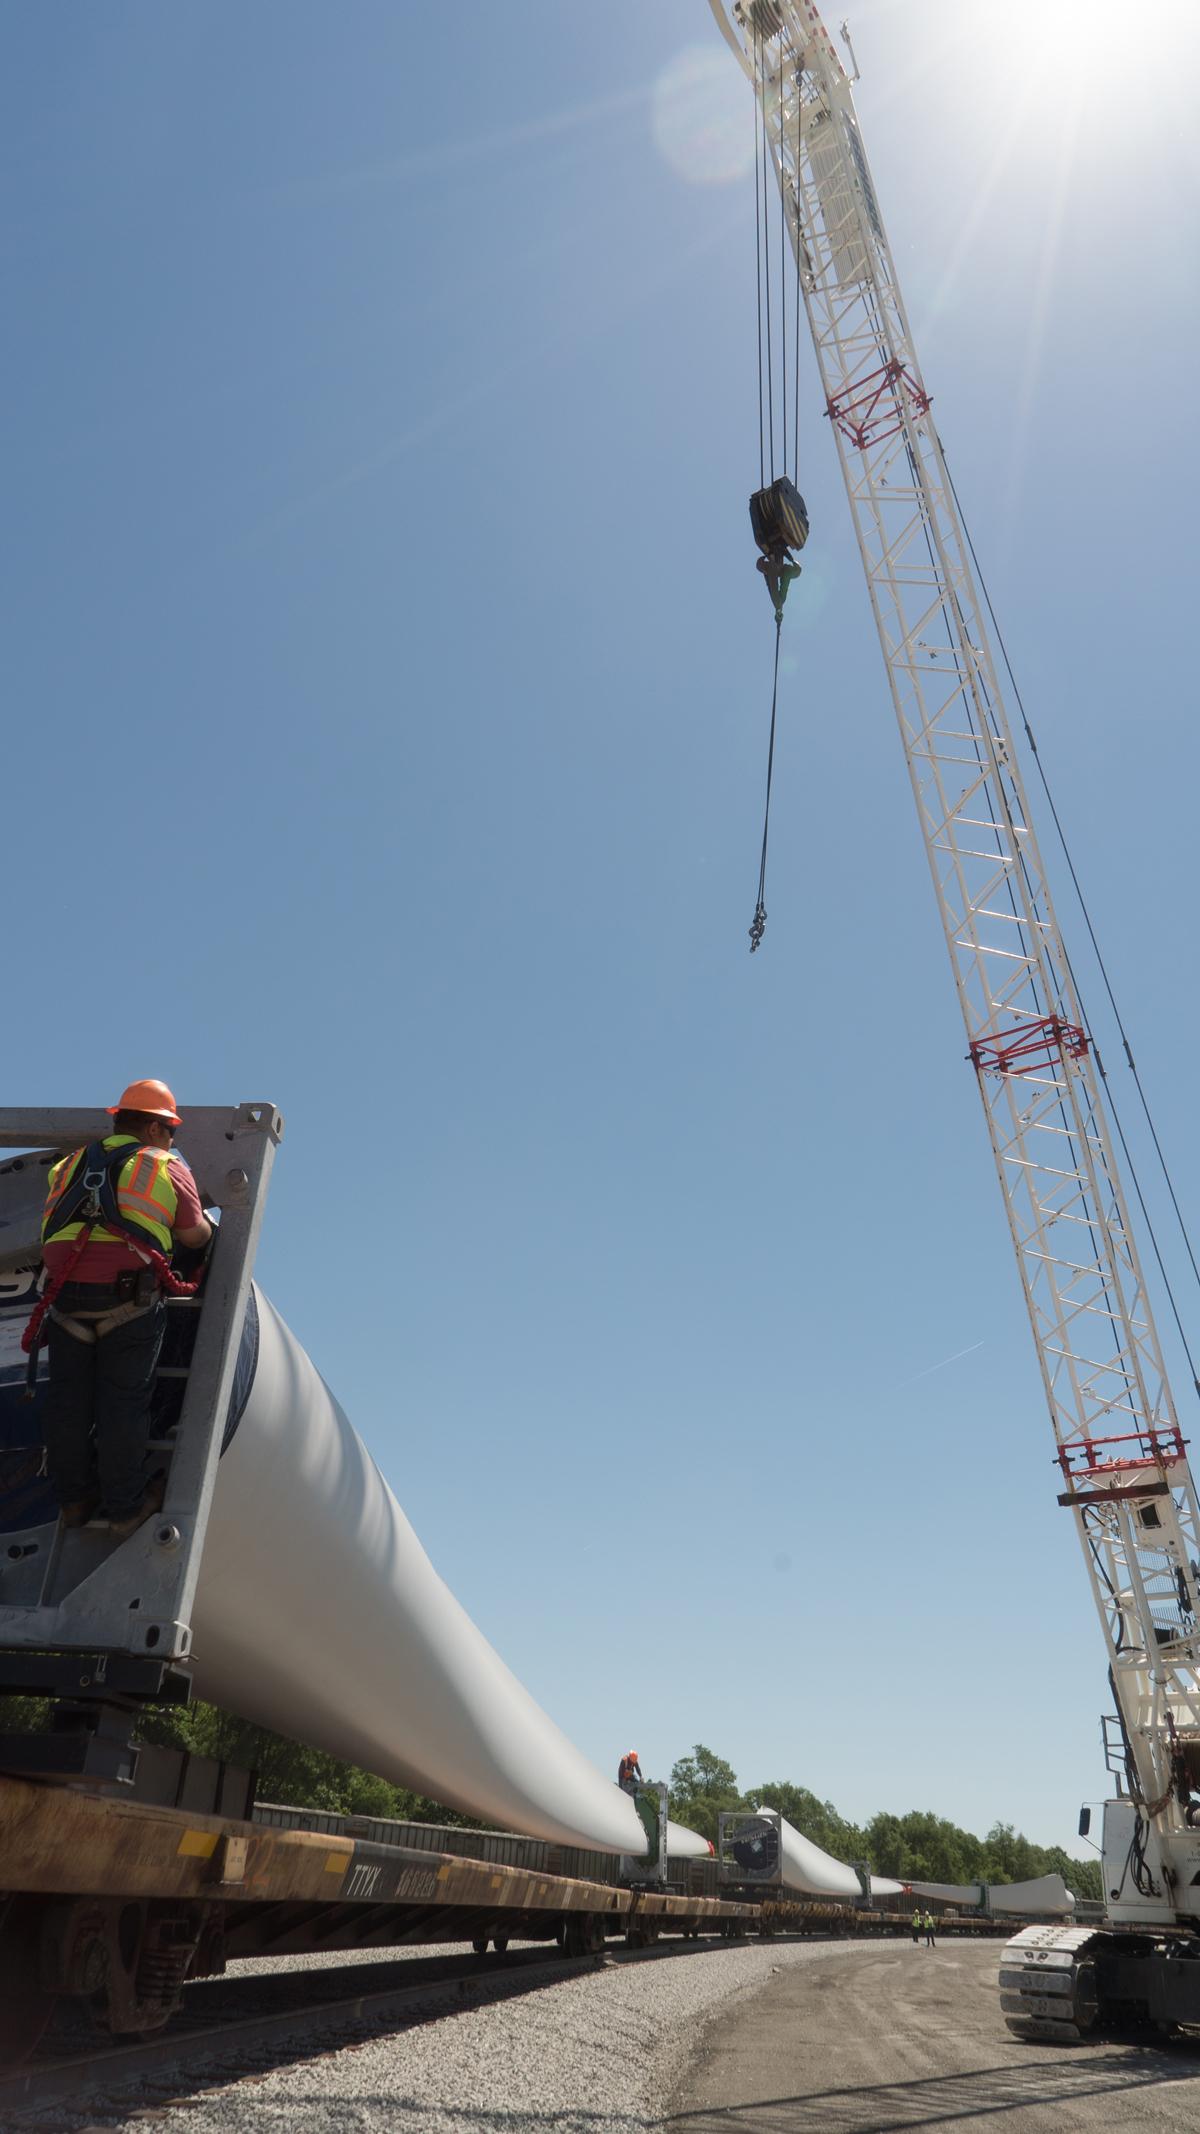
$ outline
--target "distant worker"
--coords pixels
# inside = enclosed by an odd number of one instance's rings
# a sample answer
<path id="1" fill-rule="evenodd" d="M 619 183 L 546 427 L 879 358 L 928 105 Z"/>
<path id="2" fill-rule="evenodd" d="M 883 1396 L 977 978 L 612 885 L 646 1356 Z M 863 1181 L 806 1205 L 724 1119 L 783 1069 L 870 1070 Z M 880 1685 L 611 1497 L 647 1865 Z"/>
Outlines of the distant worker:
<path id="1" fill-rule="evenodd" d="M 171 1147 L 180 1121 L 170 1089 L 158 1080 L 132 1082 L 109 1112 L 114 1126 L 107 1136 L 67 1155 L 50 1169 L 42 1233 L 50 1373 L 43 1423 L 49 1470 L 67 1527 L 83 1527 L 102 1508 L 112 1533 L 123 1540 L 162 1505 L 163 1484 L 146 1473 L 152 1395 L 166 1318 L 161 1275 L 175 1244 L 202 1249 L 212 1236 L 190 1169 Z"/>
<path id="2" fill-rule="evenodd" d="M 924 1921 L 924 1926 L 926 1946 L 931 1948 L 935 1946 L 935 1919 L 931 1912 L 926 1910 Z"/>
<path id="3" fill-rule="evenodd" d="M 923 1928 L 922 1914 L 919 1908 L 914 1911 L 912 1918 L 912 1940 L 914 1945 L 918 1946 Z"/>
<path id="4" fill-rule="evenodd" d="M 634 1795 L 639 1784 L 645 1783 L 636 1751 L 630 1751 L 619 1760 L 618 1783 L 622 1790 Z"/>

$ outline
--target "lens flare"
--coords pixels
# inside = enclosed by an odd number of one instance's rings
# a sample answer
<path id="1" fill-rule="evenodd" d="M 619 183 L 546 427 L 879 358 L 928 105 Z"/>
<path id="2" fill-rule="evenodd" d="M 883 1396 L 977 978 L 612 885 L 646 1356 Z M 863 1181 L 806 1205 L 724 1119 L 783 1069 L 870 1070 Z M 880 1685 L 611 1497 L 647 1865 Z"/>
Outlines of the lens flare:
<path id="1" fill-rule="evenodd" d="M 704 185 L 723 185 L 745 176 L 752 168 L 754 155 L 753 106 L 747 84 L 729 64 L 728 53 L 703 46 L 687 46 L 663 70 L 655 85 L 653 100 L 653 128 L 656 145 L 668 166 L 688 182 Z"/>

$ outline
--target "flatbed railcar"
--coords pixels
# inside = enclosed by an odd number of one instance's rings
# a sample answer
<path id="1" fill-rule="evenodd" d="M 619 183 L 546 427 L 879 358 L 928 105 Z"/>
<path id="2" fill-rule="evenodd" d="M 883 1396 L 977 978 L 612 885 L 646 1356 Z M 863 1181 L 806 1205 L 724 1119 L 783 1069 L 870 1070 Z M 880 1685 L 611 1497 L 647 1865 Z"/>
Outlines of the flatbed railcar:
<path id="1" fill-rule="evenodd" d="M 679 1901 L 659 1913 L 660 1932 L 696 1934 L 709 1930 L 703 1905 L 714 1901 L 737 1907 L 742 1916 L 738 1929 L 759 1934 L 836 1936 L 911 1933 L 911 1903 L 906 1910 L 895 1899 L 850 1903 L 739 1883 L 717 1857 L 668 1859 L 661 1892 Z M 544 1841 L 504 1832 L 313 1811 L 270 1803 L 255 1804 L 254 1821 L 285 1829 L 320 1827 L 334 1833 L 386 1846 L 468 1857 L 595 1886 L 622 1886 L 627 1864 L 610 1855 L 550 1845 Z M 1004 1936 L 1011 1933 L 1011 1923 L 974 1911 L 938 1906 L 938 1931 Z M 651 1915 L 643 1907 L 640 1925 Z"/>
<path id="2" fill-rule="evenodd" d="M 766 1900 L 722 1887 L 704 1862 L 685 1862 L 687 1888 L 624 1883 L 618 1860 L 511 1835 L 259 1805 L 248 1820 L 0 1776 L 0 1851 L 7 1887 L 0 1905 L 0 2055 L 11 2060 L 32 2049 L 60 1999 L 87 2002 L 99 2026 L 118 2036 L 165 2026 L 191 1979 L 221 1974 L 228 1960 L 454 1942 L 503 1951 L 510 1940 L 557 1943 L 567 1957 L 599 1954 L 615 1938 L 637 1948 L 667 1937 L 739 1939 L 752 1934 L 862 1935 L 907 1933 L 909 1919 L 893 1910 L 785 1897 Z M 992 1932 L 987 1920 L 946 1917 L 943 1931 Z"/>
<path id="3" fill-rule="evenodd" d="M 0 2050 L 10 2058 L 31 2048 L 61 1997 L 87 2001 L 101 2025 L 117 2035 L 159 2029 L 178 2006 L 186 1980 L 220 1973 L 231 1958 L 468 1941 L 504 1945 L 509 1938 L 559 1943 L 568 1956 L 600 1953 L 611 1935 L 641 1946 L 663 1933 L 741 1936 L 759 1929 L 758 1908 L 745 1902 L 552 1872 L 539 1864 L 441 1851 L 308 1825 L 304 1810 L 287 1819 L 242 1820 L 4 1776 L 0 1781 L 0 1850 L 6 1887 L 0 1910 Z"/>

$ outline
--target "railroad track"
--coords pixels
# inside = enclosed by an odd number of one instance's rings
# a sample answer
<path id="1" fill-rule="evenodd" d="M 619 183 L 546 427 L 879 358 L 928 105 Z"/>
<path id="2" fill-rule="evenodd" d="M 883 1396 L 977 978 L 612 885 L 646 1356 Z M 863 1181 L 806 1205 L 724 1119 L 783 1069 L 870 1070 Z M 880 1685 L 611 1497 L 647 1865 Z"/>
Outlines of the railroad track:
<path id="1" fill-rule="evenodd" d="M 502 1956 L 395 1956 L 321 1970 L 285 1971 L 199 1981 L 186 1989 L 184 2007 L 164 2032 L 148 2040 L 109 2044 L 76 2019 L 46 2039 L 35 2057 L 19 2066 L 0 2067 L 0 2128 L 37 2127 L 47 2114 L 54 2127 L 82 2123 L 77 2115 L 140 2111 L 231 2087 L 284 2065 L 322 2058 L 388 2030 L 398 2030 L 512 1998 L 615 1964 L 670 1961 L 724 1946 L 718 1938 L 670 1938 L 637 1950 L 615 1940 L 604 1953 L 566 1959 L 556 1947 L 511 1950 Z M 819 1936 L 782 1932 L 778 1940 L 841 1939 L 836 1931 Z"/>
<path id="2" fill-rule="evenodd" d="M 461 1958 L 419 1963 L 423 1978 L 412 1981 L 413 1960 L 351 1967 L 357 1991 L 345 1992 L 345 1972 L 301 1972 L 213 1983 L 205 2003 L 203 1985 L 191 1990 L 182 2015 L 159 2037 L 123 2044 L 53 2043 L 29 2064 L 0 2070 L 0 2127 L 36 2127 L 42 2115 L 61 2105 L 98 2113 L 163 2107 L 201 2091 L 226 2089 L 282 2064 L 323 2057 L 385 2029 L 397 2029 L 509 1999 L 616 1962 L 654 1962 L 721 1946 L 721 1942 L 678 1940 L 635 1952 L 618 1945 L 606 1954 L 569 1959 L 537 1949 L 488 1958 Z M 381 1987 L 363 1990 L 363 1979 L 390 1969 L 410 1974 Z M 232 2012 L 240 1996 L 261 2002 L 242 2015 Z M 285 2004 L 262 2007 L 263 1997 Z"/>

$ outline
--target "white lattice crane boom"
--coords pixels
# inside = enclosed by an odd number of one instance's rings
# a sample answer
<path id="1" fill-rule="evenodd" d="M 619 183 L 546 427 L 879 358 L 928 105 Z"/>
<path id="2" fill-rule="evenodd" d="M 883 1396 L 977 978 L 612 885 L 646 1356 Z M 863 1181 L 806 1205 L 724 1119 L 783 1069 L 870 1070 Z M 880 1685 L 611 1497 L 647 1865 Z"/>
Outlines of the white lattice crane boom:
<path id="1" fill-rule="evenodd" d="M 1200 1516 L 1114 1150 L 1097 1066 L 1053 908 L 965 535 L 934 421 L 843 64 L 815 8 L 803 0 L 709 0 L 718 23 L 753 86 L 782 199 L 831 429 L 837 447 L 1025 1295 L 1062 1470 L 1062 1500 L 1073 1513 L 1102 1624 L 1123 1731 L 1135 1865 L 1112 1909 L 1139 1919 L 1177 1920 L 1200 1912 L 1200 1835 L 1190 1824 L 1192 1785 L 1200 1792 Z"/>

